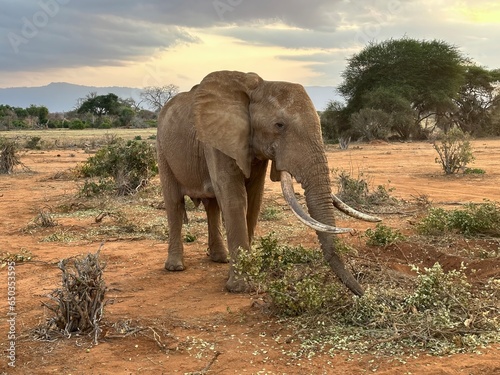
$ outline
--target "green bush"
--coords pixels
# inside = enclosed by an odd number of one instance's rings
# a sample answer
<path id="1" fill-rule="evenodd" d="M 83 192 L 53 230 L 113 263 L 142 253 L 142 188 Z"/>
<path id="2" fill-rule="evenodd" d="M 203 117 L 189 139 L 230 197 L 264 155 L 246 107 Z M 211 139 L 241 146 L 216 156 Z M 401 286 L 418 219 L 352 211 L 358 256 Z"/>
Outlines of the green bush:
<path id="1" fill-rule="evenodd" d="M 249 252 L 241 249 L 236 268 L 238 273 L 244 276 L 253 287 L 258 290 L 265 290 L 277 315 L 294 316 L 306 313 L 318 312 L 324 306 L 338 295 L 339 284 L 336 280 L 329 267 L 325 262 L 321 251 L 306 249 L 301 246 L 293 247 L 278 244 L 278 240 L 272 234 L 261 238 L 257 246 Z"/>
<path id="2" fill-rule="evenodd" d="M 482 169 L 478 168 L 467 168 L 464 170 L 464 174 L 486 174 L 486 171 Z"/>
<path id="3" fill-rule="evenodd" d="M 430 208 L 426 216 L 418 223 L 417 228 L 418 232 L 425 235 L 437 235 L 441 234 L 447 230 L 447 223 L 448 215 L 447 211 L 442 208 Z"/>
<path id="4" fill-rule="evenodd" d="M 465 274 L 465 267 L 462 263 L 461 270 L 452 270 L 445 273 L 439 263 L 435 263 L 433 267 L 429 268 L 425 268 L 423 273 L 418 267 L 413 267 L 413 271 L 417 271 L 417 286 L 413 294 L 408 297 L 406 301 L 407 305 L 415 308 L 420 312 L 431 309 L 460 310 L 464 304 L 468 303 L 471 296 L 471 284 L 469 283 Z"/>
<path id="5" fill-rule="evenodd" d="M 157 120 L 153 120 L 155 119 L 151 120 L 145 120 L 144 123 L 145 123 L 147 127 L 152 127 L 156 128 L 158 124 L 157 125 Z"/>
<path id="6" fill-rule="evenodd" d="M 435 141 L 433 145 L 439 157 L 435 158 L 435 163 L 440 163 L 443 169 L 446 174 L 453 174 L 464 168 L 475 159 L 472 152 L 472 147 L 470 143 L 470 136 L 458 128 L 453 128 L 443 135 L 439 143 Z"/>
<path id="7" fill-rule="evenodd" d="M 365 236 L 367 237 L 367 244 L 375 246 L 385 246 L 390 245 L 397 242 L 405 239 L 405 237 L 397 230 L 386 226 L 382 224 L 377 224 L 374 230 L 368 228 L 365 232 Z"/>
<path id="8" fill-rule="evenodd" d="M 457 232 L 467 236 L 485 235 L 500 236 L 500 206 L 495 202 L 486 201 L 485 203 L 479 204 L 470 203 L 465 205 L 463 209 L 453 210 L 447 211 L 441 208 L 431 208 L 425 217 L 423 217 L 417 226 L 419 233 L 427 235 L 438 235 L 447 232 Z"/>
<path id="9" fill-rule="evenodd" d="M 101 149 L 93 156 L 88 159 L 79 169 L 82 176 L 91 180 L 86 182 L 84 186 L 81 190 L 81 194 L 88 196 L 98 194 L 112 190 L 119 195 L 126 195 L 133 194 L 146 185 L 151 177 L 155 176 L 158 172 L 154 148 L 147 142 L 131 140 L 127 142 L 121 139 L 117 139 Z"/>
<path id="10" fill-rule="evenodd" d="M 109 129 L 113 128 L 114 124 L 111 119 L 107 118 L 103 118 L 102 121 L 99 122 L 97 127 L 100 129 Z"/>
<path id="11" fill-rule="evenodd" d="M 69 124 L 69 129 L 74 130 L 80 130 L 85 129 L 86 125 L 85 124 L 82 120 L 78 119 L 73 119 Z"/>
<path id="12" fill-rule="evenodd" d="M 87 179 L 84 183 L 80 188 L 79 195 L 85 197 L 92 197 L 104 194 L 113 192 L 114 186 L 112 179 L 108 178 L 101 178 L 97 179 Z"/>

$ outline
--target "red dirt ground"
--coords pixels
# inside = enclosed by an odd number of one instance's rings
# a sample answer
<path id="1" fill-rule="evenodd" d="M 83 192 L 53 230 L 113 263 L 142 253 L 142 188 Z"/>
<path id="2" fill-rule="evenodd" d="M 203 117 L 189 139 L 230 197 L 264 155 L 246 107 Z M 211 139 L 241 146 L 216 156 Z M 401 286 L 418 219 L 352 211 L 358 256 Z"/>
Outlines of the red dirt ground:
<path id="1" fill-rule="evenodd" d="M 224 290 L 228 265 L 211 263 L 206 255 L 206 237 L 200 236 L 195 242 L 186 245 L 186 272 L 168 273 L 163 268 L 166 255 L 166 243 L 147 239 L 131 241 L 110 238 L 103 246 L 101 256 L 107 263 L 104 275 L 108 288 L 107 297 L 113 302 L 106 306 L 104 322 L 109 326 L 118 322 L 143 329 L 124 338 L 109 330 L 96 346 L 87 337 L 76 337 L 49 342 L 34 341 L 28 333 L 45 319 L 42 301 L 47 301 L 45 296 L 60 285 L 60 272 L 55 265 L 58 260 L 97 251 L 100 241 L 54 242 L 41 242 L 42 233 L 29 234 L 22 231 L 42 207 L 58 207 L 64 199 L 74 196 L 77 188 L 75 181 L 64 179 L 48 179 L 57 172 L 66 170 L 89 157 L 81 150 L 58 150 L 53 151 L 30 151 L 22 156 L 22 162 L 33 171 L 0 176 L 0 253 L 7 252 L 14 254 L 27 250 L 35 256 L 32 262 L 16 263 L 16 368 L 8 367 L 7 353 L 8 347 L 6 319 L 2 318 L 0 326 L 0 374 L 299 374 L 363 374 L 373 372 L 379 374 L 500 374 L 500 346 L 495 346 L 482 350 L 482 354 L 461 354 L 444 357 L 423 355 L 403 362 L 390 357 L 378 358 L 372 355 L 353 355 L 337 351 L 334 356 L 322 354 L 307 358 L 291 358 L 285 354 L 298 346 L 283 326 L 259 308 L 259 297 L 248 294 L 230 294 Z M 331 167 L 347 170 L 355 175 L 360 171 L 371 179 L 374 185 L 382 184 L 395 189 L 391 194 L 396 197 L 409 200 L 426 195 L 434 204 L 446 205 L 489 200 L 500 202 L 500 139 L 474 141 L 475 163 L 471 166 L 486 170 L 486 175 L 443 176 L 439 165 L 434 163 L 435 153 L 430 143 L 392 143 L 354 144 L 346 151 L 330 148 L 328 154 Z M 408 249 L 404 260 L 397 249 L 358 249 L 361 255 L 375 257 L 377 261 L 399 271 L 407 272 L 409 263 L 431 265 L 438 260 L 448 269 L 458 267 L 463 258 L 456 254 L 448 255 L 429 246 Z M 479 272 L 477 278 L 500 277 L 498 254 L 494 259 L 472 261 Z M 0 316 L 7 317 L 7 268 L 0 269 L 1 289 Z M 409 216 L 383 215 L 385 222 L 406 232 L 411 225 Z M 315 234 L 305 229 L 302 236 L 290 237 L 290 242 L 299 242 L 307 246 L 315 246 Z M 266 200 L 280 201 L 279 185 L 268 182 L 266 189 Z M 76 223 L 68 219 L 58 220 L 60 226 L 96 226 L 92 217 Z M 374 224 L 338 220 L 338 225 L 354 227 L 362 231 Z M 267 224 L 260 223 L 257 236 L 268 234 Z M 299 225 L 287 214 L 284 224 Z"/>

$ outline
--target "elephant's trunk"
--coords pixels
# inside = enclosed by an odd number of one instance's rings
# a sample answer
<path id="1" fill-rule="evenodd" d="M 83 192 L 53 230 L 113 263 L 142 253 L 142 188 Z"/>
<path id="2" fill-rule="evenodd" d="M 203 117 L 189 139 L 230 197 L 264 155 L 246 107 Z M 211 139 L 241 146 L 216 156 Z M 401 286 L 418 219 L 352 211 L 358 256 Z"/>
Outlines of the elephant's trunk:
<path id="1" fill-rule="evenodd" d="M 325 154 L 321 153 L 325 159 L 309 165 L 306 172 L 299 177 L 305 192 L 306 202 L 310 216 L 319 222 L 335 228 L 334 208 L 332 202 L 332 198 L 330 186 L 330 176 Z M 363 289 L 351 273 L 347 270 L 343 261 L 335 249 L 335 239 L 332 234 L 321 232 L 316 230 L 320 242 L 324 257 L 333 271 L 346 286 L 356 295 L 361 296 L 364 294 Z"/>

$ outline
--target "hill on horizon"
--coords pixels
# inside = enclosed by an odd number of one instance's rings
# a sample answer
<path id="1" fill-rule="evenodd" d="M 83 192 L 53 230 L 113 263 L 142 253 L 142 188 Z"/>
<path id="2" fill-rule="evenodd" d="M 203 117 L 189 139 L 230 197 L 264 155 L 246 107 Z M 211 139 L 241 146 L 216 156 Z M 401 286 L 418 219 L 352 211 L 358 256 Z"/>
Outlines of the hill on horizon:
<path id="1" fill-rule="evenodd" d="M 58 82 L 38 87 L 22 87 L 0 88 L 0 104 L 24 108 L 28 107 L 32 104 L 38 106 L 42 105 L 47 107 L 51 113 L 60 112 L 67 112 L 75 109 L 78 99 L 86 96 L 91 92 L 95 92 L 99 95 L 105 95 L 109 93 L 113 93 L 123 99 L 132 98 L 137 102 L 140 101 L 140 95 L 141 89 L 137 88 L 113 86 L 103 87 L 79 85 L 62 82 Z M 330 86 L 304 86 L 314 104 L 317 110 L 324 110 L 330 100 L 339 100 L 339 95 L 335 93 L 335 88 Z"/>

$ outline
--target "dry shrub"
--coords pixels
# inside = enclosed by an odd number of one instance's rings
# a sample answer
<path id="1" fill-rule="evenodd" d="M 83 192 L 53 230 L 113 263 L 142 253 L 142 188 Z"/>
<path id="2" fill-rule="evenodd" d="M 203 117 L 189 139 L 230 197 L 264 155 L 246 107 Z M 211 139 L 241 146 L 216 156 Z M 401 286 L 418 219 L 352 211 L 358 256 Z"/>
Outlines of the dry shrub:
<path id="1" fill-rule="evenodd" d="M 433 145 L 439 156 L 439 158 L 435 157 L 435 162 L 441 164 L 445 174 L 453 174 L 465 169 L 468 164 L 474 161 L 475 157 L 473 155 L 472 148 L 469 135 L 458 128 L 453 128 L 446 134 L 442 135 L 440 142 L 434 142 Z"/>
<path id="2" fill-rule="evenodd" d="M 74 259 L 70 266 L 68 258 L 60 261 L 58 267 L 62 272 L 62 286 L 52 292 L 47 296 L 54 302 L 50 304 L 42 303 L 56 315 L 46 321 L 46 326 L 37 328 L 38 332 L 53 333 L 59 333 L 69 338 L 73 334 L 84 334 L 93 335 L 95 344 L 101 331 L 99 324 L 103 316 L 105 303 L 104 299 L 106 288 L 102 275 L 105 266 L 99 259 L 100 248 L 96 254 L 89 254 L 82 259 Z"/>
<path id="3" fill-rule="evenodd" d="M 48 207 L 45 207 L 41 209 L 37 215 L 33 220 L 34 224 L 38 226 L 45 227 L 52 227 L 57 225 L 57 221 L 53 218 L 52 210 Z"/>
<path id="4" fill-rule="evenodd" d="M 0 174 L 8 174 L 12 173 L 15 166 L 21 164 L 17 154 L 17 146 L 15 141 L 9 140 L 5 138 L 0 138 Z"/>

